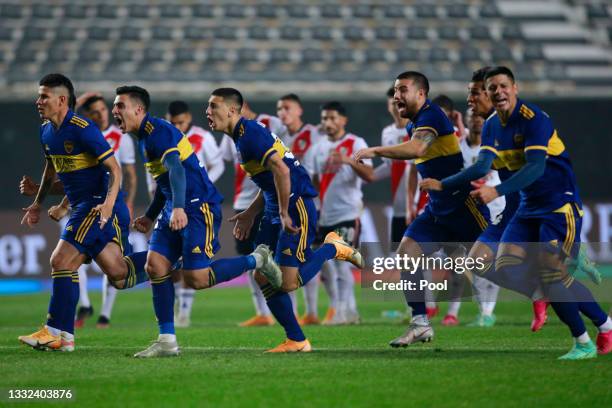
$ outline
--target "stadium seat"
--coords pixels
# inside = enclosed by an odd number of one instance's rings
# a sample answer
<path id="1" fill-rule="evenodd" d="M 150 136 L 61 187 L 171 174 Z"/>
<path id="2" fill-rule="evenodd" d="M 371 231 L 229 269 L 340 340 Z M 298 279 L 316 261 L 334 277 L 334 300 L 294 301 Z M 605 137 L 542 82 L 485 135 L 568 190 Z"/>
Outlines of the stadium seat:
<path id="1" fill-rule="evenodd" d="M 108 19 L 115 20 L 117 19 L 119 15 L 117 6 L 113 4 L 101 4 L 97 7 L 96 12 L 96 18 Z"/>
<path id="2" fill-rule="evenodd" d="M 356 4 L 358 5 L 354 5 L 351 9 L 352 15 L 354 18 L 358 18 L 369 19 L 373 17 L 373 9 L 371 5 L 367 4 Z"/>
<path id="3" fill-rule="evenodd" d="M 310 16 L 309 7 L 303 4 L 291 4 L 286 7 L 286 9 L 287 13 L 290 18 L 301 19 L 307 18 Z"/>
<path id="4" fill-rule="evenodd" d="M 117 47 L 112 50 L 111 55 L 111 65 L 125 63 L 133 61 L 136 59 L 136 56 L 133 49 L 125 47 Z"/>
<path id="5" fill-rule="evenodd" d="M 15 61 L 21 63 L 30 63 L 34 62 L 38 60 L 39 53 L 37 49 L 35 48 L 25 46 L 25 47 L 22 46 L 17 49 L 15 53 Z"/>
<path id="6" fill-rule="evenodd" d="M 175 62 L 180 63 L 186 63 L 193 62 L 197 61 L 197 55 L 196 51 L 192 48 L 178 48 L 175 52 Z"/>
<path id="7" fill-rule="evenodd" d="M 420 40 L 424 40 L 428 38 L 427 29 L 427 28 L 423 26 L 413 25 L 409 25 L 406 29 L 406 38 L 411 39 Z"/>
<path id="8" fill-rule="evenodd" d="M 223 48 L 210 48 L 206 50 L 206 60 L 210 62 L 222 62 L 229 61 L 229 56 L 230 56 L 227 50 Z"/>
<path id="9" fill-rule="evenodd" d="M 4 18 L 13 19 L 21 19 L 24 15 L 24 7 L 18 4 L 4 4 L 0 6 L 0 17 Z"/>
<path id="10" fill-rule="evenodd" d="M 250 63 L 259 62 L 261 59 L 261 52 L 253 48 L 241 48 L 237 50 L 237 64 L 246 63 Z"/>
<path id="11" fill-rule="evenodd" d="M 343 28 L 343 37 L 345 40 L 352 41 L 361 41 L 365 39 L 365 35 L 364 30 L 362 27 L 356 26 L 348 26 Z"/>
<path id="12" fill-rule="evenodd" d="M 75 27 L 73 27 L 65 25 L 62 25 L 55 29 L 55 36 L 56 40 L 69 41 L 73 41 L 77 39 L 77 35 L 79 30 Z"/>
<path id="13" fill-rule="evenodd" d="M 236 27 L 221 25 L 223 26 L 218 26 L 214 28 L 213 33 L 214 37 L 219 39 L 230 40 L 236 40 L 238 37 L 237 33 L 237 29 Z"/>
<path id="14" fill-rule="evenodd" d="M 471 46 L 462 46 L 459 51 L 459 55 L 460 61 L 467 62 L 478 62 L 482 61 L 481 53 L 479 48 Z"/>
<path id="15" fill-rule="evenodd" d="M 479 13 L 480 17 L 487 18 L 500 18 L 501 14 L 496 4 L 494 3 L 485 3 L 481 8 Z"/>
<path id="16" fill-rule="evenodd" d="M 311 31 L 311 36 L 312 38 L 317 40 L 328 41 L 333 39 L 333 32 L 331 27 L 327 26 L 316 26 L 311 28 L 310 33 Z"/>
<path id="17" fill-rule="evenodd" d="M 214 13 L 214 7 L 213 7 L 209 4 L 200 4 L 198 5 L 194 5 L 192 8 L 192 16 L 196 18 L 212 18 L 215 16 Z"/>
<path id="18" fill-rule="evenodd" d="M 300 40 L 302 37 L 302 30 L 301 28 L 296 26 L 287 25 L 285 26 L 280 27 L 279 32 L 279 36 L 282 40 L 286 40 L 293 41 Z"/>
<path id="19" fill-rule="evenodd" d="M 339 49 L 335 49 L 330 52 L 331 60 L 336 63 L 341 63 L 356 62 L 355 53 L 352 49 L 348 48 L 341 48 Z"/>
<path id="20" fill-rule="evenodd" d="M 325 57 L 323 51 L 319 49 L 311 48 L 307 48 L 302 50 L 301 57 L 302 61 L 308 63 L 317 62 L 321 62 L 325 61 Z"/>
<path id="21" fill-rule="evenodd" d="M 439 47 L 433 47 L 428 50 L 427 55 L 429 61 L 432 62 L 440 62 L 449 61 L 450 57 L 449 55 L 449 51 L 445 48 Z"/>
<path id="22" fill-rule="evenodd" d="M 188 25 L 185 29 L 184 27 L 183 38 L 189 40 L 202 40 L 209 39 L 213 37 L 213 33 L 211 29 L 207 27 L 200 27 L 192 25 Z"/>
<path id="23" fill-rule="evenodd" d="M 248 28 L 247 33 L 248 31 L 248 37 L 251 39 L 264 40 L 268 40 L 270 37 L 270 33 L 269 29 L 264 26 L 258 25 L 254 26 L 252 26 Z"/>
<path id="24" fill-rule="evenodd" d="M 68 7 L 65 7 L 63 11 L 63 17 L 77 20 L 81 20 L 86 18 L 87 16 L 87 9 L 85 6 L 76 4 L 72 4 Z"/>
<path id="25" fill-rule="evenodd" d="M 491 60 L 493 65 L 498 65 L 502 62 L 509 61 L 513 61 L 514 57 L 512 51 L 509 47 L 503 45 L 497 44 L 491 49 Z"/>
<path id="26" fill-rule="evenodd" d="M 47 39 L 47 30 L 43 27 L 37 26 L 33 26 L 27 25 L 23 32 L 23 39 L 27 41 L 41 41 Z"/>
<path id="27" fill-rule="evenodd" d="M 41 20 L 53 18 L 57 9 L 55 6 L 48 4 L 34 4 L 32 7 L 32 17 L 36 19 L 41 19 Z"/>
<path id="28" fill-rule="evenodd" d="M 147 7 L 143 7 L 142 5 L 138 4 L 133 4 L 129 7 L 128 11 L 128 15 L 130 19 L 148 19 L 149 17 L 149 8 Z"/>
<path id="29" fill-rule="evenodd" d="M 98 41 L 106 41 L 110 39 L 111 37 L 111 29 L 104 27 L 99 27 L 93 26 L 88 29 L 87 37 L 89 40 Z"/>
<path id="30" fill-rule="evenodd" d="M 503 38 L 507 40 L 523 40 L 524 38 L 523 32 L 520 26 L 511 24 L 512 25 L 507 25 L 503 27 L 502 34 Z"/>
<path id="31" fill-rule="evenodd" d="M 526 61 L 533 61 L 542 60 L 544 59 L 544 55 L 541 46 L 534 44 L 525 47 L 523 51 L 523 59 Z"/>
<path id="32" fill-rule="evenodd" d="M 152 28 L 152 36 L 153 40 L 160 41 L 169 41 L 173 40 L 174 34 L 174 30 L 172 26 L 156 26 Z"/>
<path id="33" fill-rule="evenodd" d="M 405 8 L 403 5 L 397 4 L 388 4 L 383 7 L 384 16 L 388 18 L 397 18 L 402 19 L 406 18 Z"/>
<path id="34" fill-rule="evenodd" d="M 369 63 L 388 62 L 389 58 L 388 59 L 387 51 L 381 48 L 366 48 L 364 55 L 365 61 Z"/>
<path id="35" fill-rule="evenodd" d="M 274 48 L 269 51 L 268 55 L 268 59 L 270 63 L 287 63 L 291 61 L 290 51 L 287 49 L 278 48 Z"/>
<path id="36" fill-rule="evenodd" d="M 161 47 L 154 46 L 144 50 L 143 57 L 143 63 L 146 64 L 154 63 L 163 62 L 167 53 Z"/>
<path id="37" fill-rule="evenodd" d="M 418 18 L 436 18 L 438 17 L 437 13 L 437 9 L 435 3 L 431 3 L 427 4 L 416 4 L 414 7 L 415 13 Z"/>
<path id="38" fill-rule="evenodd" d="M 262 18 L 273 19 L 277 18 L 277 12 L 278 10 L 276 6 L 272 4 L 260 4 L 255 7 L 255 13 L 257 17 Z"/>
<path id="39" fill-rule="evenodd" d="M 497 3 L 501 16 L 505 20 L 513 20 L 523 22 L 530 20 L 542 22 L 547 21 L 567 21 L 565 13 L 566 9 L 566 5 L 561 2 L 542 0 L 532 0 L 528 2 L 522 1 L 501 1 Z"/>
<path id="40" fill-rule="evenodd" d="M 388 26 L 377 26 L 374 31 L 374 32 L 376 39 L 381 40 L 396 40 L 398 37 L 398 33 L 396 27 Z"/>
<path id="41" fill-rule="evenodd" d="M 489 27 L 482 25 L 475 25 L 470 27 L 469 28 L 469 34 L 471 39 L 482 40 L 487 40 L 491 41 L 492 39 L 491 33 Z"/>
<path id="42" fill-rule="evenodd" d="M 160 17 L 165 19 L 182 18 L 183 16 L 183 9 L 181 6 L 174 4 L 164 4 L 159 6 L 159 11 Z"/>
<path id="43" fill-rule="evenodd" d="M 469 5 L 462 3 L 458 3 L 456 4 L 450 4 L 445 6 L 447 17 L 454 18 L 465 19 L 469 18 Z"/>
<path id="44" fill-rule="evenodd" d="M 86 63 L 99 62 L 101 59 L 101 55 L 100 51 L 85 44 L 79 52 L 78 61 L 81 63 Z"/>
<path id="45" fill-rule="evenodd" d="M 0 41 L 9 41 L 13 40 L 14 36 L 15 30 L 7 27 L 0 26 Z"/>
<path id="46" fill-rule="evenodd" d="M 121 40 L 132 41 L 140 41 L 142 38 L 142 34 L 143 30 L 141 28 L 133 26 L 125 26 L 121 28 L 120 32 L 119 37 Z"/>
<path id="47" fill-rule="evenodd" d="M 610 19 L 610 14 L 605 4 L 595 3 L 590 3 L 586 5 L 586 9 L 587 17 L 592 20 L 595 19 Z"/>
<path id="48" fill-rule="evenodd" d="M 438 38 L 445 40 L 458 40 L 460 39 L 459 32 L 458 28 L 456 26 L 448 25 L 442 25 L 437 28 Z"/>
<path id="49" fill-rule="evenodd" d="M 396 58 L 397 62 L 419 62 L 421 57 L 419 50 L 412 48 L 402 48 L 395 51 Z"/>
<path id="50" fill-rule="evenodd" d="M 230 18 L 243 18 L 247 17 L 247 9 L 244 5 L 240 4 L 228 4 L 223 7 L 224 15 L 225 17 Z"/>
<path id="51" fill-rule="evenodd" d="M 70 42 L 56 42 L 47 52 L 46 63 L 60 63 L 72 60 L 74 60 L 74 52 L 70 49 L 72 49 Z"/>
<path id="52" fill-rule="evenodd" d="M 342 10 L 340 5 L 334 4 L 324 4 L 319 7 L 319 13 L 321 17 L 326 18 L 342 18 Z"/>

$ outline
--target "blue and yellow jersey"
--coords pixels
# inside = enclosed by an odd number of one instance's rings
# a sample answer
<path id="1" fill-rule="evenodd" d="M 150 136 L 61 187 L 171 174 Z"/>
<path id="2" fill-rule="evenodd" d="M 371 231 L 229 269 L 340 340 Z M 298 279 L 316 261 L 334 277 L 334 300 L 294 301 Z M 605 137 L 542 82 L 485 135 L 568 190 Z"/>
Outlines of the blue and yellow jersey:
<path id="1" fill-rule="evenodd" d="M 463 159 L 458 139 L 452 124 L 440 107 L 427 100 L 414 119 L 407 127 L 408 134 L 411 138 L 414 132 L 425 129 L 433 132 L 436 137 L 424 156 L 415 160 L 416 166 L 419 173 L 423 178 L 432 178 L 440 180 L 455 174 L 463 169 Z M 460 189 L 452 191 L 429 191 L 430 209 L 434 215 L 445 215 L 453 211 L 458 205 L 463 204 L 470 189 L 469 183 Z"/>
<path id="2" fill-rule="evenodd" d="M 254 120 L 249 120 L 241 118 L 235 128 L 232 136 L 238 152 L 242 169 L 246 171 L 255 183 L 262 191 L 265 201 L 265 211 L 278 215 L 278 199 L 272 172 L 266 168 L 266 162 L 273 154 L 278 154 L 290 170 L 292 200 L 301 197 L 316 197 L 317 193 L 312 184 L 307 172 L 280 139 L 261 124 Z"/>
<path id="3" fill-rule="evenodd" d="M 77 115 L 73 111 L 69 110 L 64 120 L 57 130 L 50 121 L 45 121 L 40 128 L 40 139 L 45 157 L 51 161 L 59 178 L 63 184 L 65 192 L 73 208 L 83 203 L 100 203 L 105 199 L 108 188 L 109 175 L 102 162 L 113 155 L 113 151 L 97 126 L 88 120 Z"/>
<path id="4" fill-rule="evenodd" d="M 181 131 L 165 120 L 151 116 L 147 114 L 142 123 L 138 132 L 138 147 L 146 169 L 152 176 L 166 199 L 166 205 L 164 210 L 168 216 L 172 208 L 172 192 L 169 177 L 169 172 L 162 163 L 168 154 L 178 154 L 185 170 L 186 184 L 186 194 L 185 201 L 186 205 L 195 201 L 210 203 L 220 203 L 223 199 L 209 178 L 205 169 L 201 167 L 188 139 Z"/>
<path id="5" fill-rule="evenodd" d="M 498 170 L 502 182 L 524 166 L 526 162 L 525 153 L 530 150 L 540 150 L 547 153 L 545 173 L 533 183 L 520 192 L 520 202 L 518 213 L 523 216 L 540 215 L 554 211 L 571 202 L 581 205 L 574 172 L 568 154 L 562 141 L 547 114 L 534 105 L 525 103 L 519 99 L 515 108 L 505 124 L 497 114 L 492 115 L 484 124 L 482 135 L 482 149 L 491 152 L 496 156 L 492 166 Z"/>

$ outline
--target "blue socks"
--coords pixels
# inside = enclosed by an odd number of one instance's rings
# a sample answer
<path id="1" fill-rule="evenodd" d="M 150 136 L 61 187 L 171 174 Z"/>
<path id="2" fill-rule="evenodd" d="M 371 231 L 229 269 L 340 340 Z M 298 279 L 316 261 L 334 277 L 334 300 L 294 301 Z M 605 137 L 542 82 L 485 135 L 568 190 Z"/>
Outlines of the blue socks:
<path id="1" fill-rule="evenodd" d="M 63 270 L 52 271 L 52 293 L 49 305 L 47 321 L 46 325 L 59 330 L 74 334 L 74 325 L 75 313 L 79 298 L 79 283 L 77 271 Z"/>
<path id="2" fill-rule="evenodd" d="M 269 308 L 272 313 L 281 326 L 284 328 L 287 338 L 296 341 L 305 341 L 305 336 L 294 314 L 291 299 L 288 293 L 276 290 L 269 284 L 264 284 L 261 288 Z"/>
<path id="3" fill-rule="evenodd" d="M 335 246 L 331 244 L 323 244 L 320 248 L 312 253 L 308 258 L 306 262 L 299 267 L 299 272 L 300 286 L 302 286 L 309 282 L 321 269 L 322 265 L 327 261 L 334 258 L 336 254 Z"/>
<path id="4" fill-rule="evenodd" d="M 413 290 L 404 290 L 404 296 L 407 303 L 412 310 L 412 316 L 414 317 L 418 315 L 426 315 L 426 311 L 425 296 L 424 291 L 418 290 L 418 283 L 422 279 L 424 279 L 422 270 L 419 267 L 414 275 L 408 272 L 401 272 L 401 278 L 403 281 L 416 282 L 417 286 L 417 289 Z"/>
<path id="5" fill-rule="evenodd" d="M 151 283 L 153 295 L 153 303 L 155 312 L 158 322 L 160 334 L 175 334 L 173 317 L 174 297 L 174 287 L 170 273 L 160 278 L 155 279 L 151 279 Z"/>
<path id="6" fill-rule="evenodd" d="M 251 255 L 246 256 L 243 256 L 221 259 L 214 261 L 210 264 L 209 279 L 209 287 L 213 286 L 217 284 L 231 280 L 241 275 L 245 272 L 256 268 L 256 263 L 255 258 Z"/>
<path id="7" fill-rule="evenodd" d="M 147 255 L 147 251 L 142 251 L 140 252 L 133 253 L 123 257 L 128 267 L 128 274 L 125 285 L 122 289 L 127 289 L 135 286 L 141 283 L 145 282 L 149 279 L 148 275 L 145 270 L 145 266 Z"/>
<path id="8" fill-rule="evenodd" d="M 564 282 L 573 295 L 578 305 L 580 312 L 592 321 L 595 326 L 599 327 L 607 321 L 608 315 L 595 300 L 590 290 L 581 283 L 570 276 L 566 277 Z"/>

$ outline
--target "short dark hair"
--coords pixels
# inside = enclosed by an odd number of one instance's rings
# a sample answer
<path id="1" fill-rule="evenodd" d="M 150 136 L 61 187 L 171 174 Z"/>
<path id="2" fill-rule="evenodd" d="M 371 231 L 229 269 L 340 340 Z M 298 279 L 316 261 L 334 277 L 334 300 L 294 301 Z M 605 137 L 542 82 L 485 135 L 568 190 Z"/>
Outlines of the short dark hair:
<path id="1" fill-rule="evenodd" d="M 321 111 L 326 110 L 330 110 L 335 111 L 342 116 L 347 117 L 346 110 L 345 108 L 340 102 L 336 101 L 325 102 L 321 107 Z"/>
<path id="2" fill-rule="evenodd" d="M 486 74 L 493 68 L 489 66 L 485 66 L 473 72 L 471 80 L 471 82 L 483 82 L 485 79 Z"/>
<path id="3" fill-rule="evenodd" d="M 83 111 L 88 112 L 91 110 L 91 106 L 95 103 L 99 101 L 103 101 L 104 103 L 104 99 L 102 96 L 98 95 L 94 95 L 86 99 L 83 103 L 81 107 Z"/>
<path id="4" fill-rule="evenodd" d="M 394 98 L 395 91 L 394 87 L 390 87 L 387 91 L 386 94 L 387 98 Z"/>
<path id="5" fill-rule="evenodd" d="M 499 75 L 504 75 L 511 79 L 513 83 L 515 82 L 515 78 L 513 73 L 508 67 L 504 66 L 497 66 L 492 68 L 485 74 L 484 81 L 485 79 L 485 81 L 490 78 Z"/>
<path id="6" fill-rule="evenodd" d="M 280 97 L 279 100 L 285 101 L 286 100 L 296 102 L 302 109 L 303 107 L 301 100 L 297 94 L 293 93 L 289 93 Z"/>
<path id="7" fill-rule="evenodd" d="M 404 71 L 395 78 L 399 80 L 404 79 L 412 80 L 416 84 L 419 89 L 423 89 L 426 95 L 428 95 L 430 89 L 429 84 L 427 77 L 423 74 L 419 72 L 415 71 Z"/>
<path id="8" fill-rule="evenodd" d="M 432 104 L 433 103 L 446 110 L 450 112 L 454 111 L 454 104 L 452 100 L 446 95 L 442 94 L 440 94 L 432 100 Z"/>
<path id="9" fill-rule="evenodd" d="M 137 86 L 121 86 L 116 89 L 116 95 L 128 94 L 131 99 L 136 99 L 142 104 L 146 111 L 148 111 L 150 106 L 150 96 L 147 90 L 141 87 Z"/>
<path id="10" fill-rule="evenodd" d="M 211 95 L 222 97 L 226 101 L 233 102 L 238 105 L 240 109 L 242 109 L 244 102 L 243 96 L 237 89 L 233 88 L 225 87 L 227 88 L 218 88 L 213 91 Z"/>
<path id="11" fill-rule="evenodd" d="M 59 73 L 52 73 L 44 76 L 39 82 L 39 86 L 46 86 L 50 88 L 63 87 L 67 89 L 69 95 L 68 100 L 68 105 L 70 109 L 75 109 L 76 99 L 74 87 L 70 79 L 64 75 Z"/>
<path id="12" fill-rule="evenodd" d="M 175 116 L 186 113 L 189 113 L 190 111 L 188 104 L 185 102 L 180 100 L 176 100 L 169 103 L 167 110 L 167 111 L 170 116 Z"/>

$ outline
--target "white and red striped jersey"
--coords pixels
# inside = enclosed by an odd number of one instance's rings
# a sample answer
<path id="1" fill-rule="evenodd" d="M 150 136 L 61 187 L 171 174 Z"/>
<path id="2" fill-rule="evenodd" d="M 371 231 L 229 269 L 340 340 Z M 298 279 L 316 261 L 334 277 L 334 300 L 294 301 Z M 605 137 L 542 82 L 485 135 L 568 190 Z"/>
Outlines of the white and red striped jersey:
<path id="1" fill-rule="evenodd" d="M 111 124 L 106 130 L 102 131 L 102 134 L 113 150 L 119 165 L 128 164 L 135 164 L 135 149 L 133 140 L 128 134 L 124 134 L 116 125 Z"/>
<path id="2" fill-rule="evenodd" d="M 311 165 L 306 158 L 306 154 L 322 137 L 326 137 L 326 135 L 320 132 L 317 126 L 309 124 L 304 124 L 296 133 L 292 134 L 288 131 L 287 126 L 283 128 L 280 134 L 277 134 L 283 143 L 291 150 L 294 155 L 301 163 L 308 172 L 312 175 Z"/>
<path id="3" fill-rule="evenodd" d="M 211 181 L 216 182 L 223 173 L 225 167 L 223 159 L 221 155 L 215 139 L 212 133 L 198 126 L 191 126 L 185 135 L 188 139 L 199 161 L 201 166 L 205 168 Z"/>
<path id="4" fill-rule="evenodd" d="M 339 152 L 344 156 L 352 156 L 356 151 L 368 147 L 364 139 L 349 133 L 336 141 L 332 141 L 327 137 L 322 138 L 310 150 L 308 154 L 312 161 L 314 177 L 318 177 L 319 183 L 319 195 L 321 202 L 319 225 L 324 226 L 329 226 L 346 221 L 355 220 L 360 217 L 363 206 L 362 180 L 350 166 L 346 164 L 336 166 L 329 163 L 330 153 L 334 150 Z M 362 161 L 368 165 L 372 165 L 371 158 Z"/>
<path id="5" fill-rule="evenodd" d="M 254 119 L 261 123 L 273 133 L 277 135 L 277 136 L 284 131 L 284 126 L 281 120 L 277 117 L 263 113 L 256 115 L 258 116 Z"/>
<path id="6" fill-rule="evenodd" d="M 463 157 L 464 164 L 464 168 L 467 168 L 476 162 L 480 149 L 480 145 L 470 146 L 466 137 L 460 141 L 460 146 Z M 494 221 L 497 217 L 505 208 L 505 198 L 502 195 L 486 205 L 489 207 L 491 221 Z M 491 186 L 495 186 L 501 183 L 497 170 L 490 170 L 488 174 L 477 182 Z"/>

